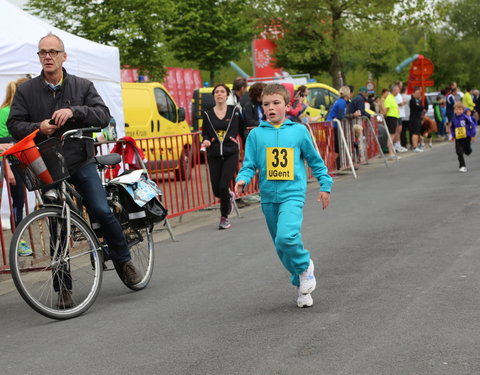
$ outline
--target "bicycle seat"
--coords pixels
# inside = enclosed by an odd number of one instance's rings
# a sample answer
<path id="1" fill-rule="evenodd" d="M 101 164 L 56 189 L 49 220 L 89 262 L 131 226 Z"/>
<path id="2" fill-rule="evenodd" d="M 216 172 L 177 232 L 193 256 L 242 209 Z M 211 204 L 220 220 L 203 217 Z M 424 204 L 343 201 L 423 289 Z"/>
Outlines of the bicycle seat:
<path id="1" fill-rule="evenodd" d="M 112 166 L 118 164 L 122 160 L 121 155 L 116 153 L 111 154 L 95 156 L 95 160 L 97 164 L 105 166 Z"/>

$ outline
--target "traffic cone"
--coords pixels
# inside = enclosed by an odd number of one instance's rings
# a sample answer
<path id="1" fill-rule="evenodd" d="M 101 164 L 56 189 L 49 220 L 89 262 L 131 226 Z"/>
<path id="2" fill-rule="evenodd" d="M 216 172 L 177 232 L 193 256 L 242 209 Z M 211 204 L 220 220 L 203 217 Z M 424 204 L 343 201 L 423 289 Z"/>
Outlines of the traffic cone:
<path id="1" fill-rule="evenodd" d="M 4 152 L 0 156 L 14 155 L 25 165 L 29 167 L 44 184 L 50 184 L 54 182 L 34 141 L 34 139 L 40 129 L 37 129 Z"/>

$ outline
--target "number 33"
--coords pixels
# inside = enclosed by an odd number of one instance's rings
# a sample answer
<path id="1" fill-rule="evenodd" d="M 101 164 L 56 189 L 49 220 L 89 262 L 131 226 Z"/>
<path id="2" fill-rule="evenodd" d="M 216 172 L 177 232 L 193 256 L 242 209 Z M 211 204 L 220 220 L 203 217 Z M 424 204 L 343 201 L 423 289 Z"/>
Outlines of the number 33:
<path id="1" fill-rule="evenodd" d="M 280 149 L 282 150 L 277 149 L 273 149 L 272 152 L 273 158 L 274 156 L 274 162 L 273 160 L 272 165 L 276 169 L 279 165 L 283 168 L 287 167 L 288 162 L 287 155 L 287 150 L 285 149 Z M 279 156 L 281 156 L 283 160 L 281 162 Z"/>

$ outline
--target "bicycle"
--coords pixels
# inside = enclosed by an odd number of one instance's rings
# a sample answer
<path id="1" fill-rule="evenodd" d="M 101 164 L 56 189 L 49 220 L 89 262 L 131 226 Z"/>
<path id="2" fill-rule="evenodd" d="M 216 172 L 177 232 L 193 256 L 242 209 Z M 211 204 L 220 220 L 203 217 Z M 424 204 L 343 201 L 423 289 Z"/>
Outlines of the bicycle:
<path id="1" fill-rule="evenodd" d="M 61 150 L 65 138 L 92 139 L 82 133 L 99 132 L 94 128 L 70 130 L 64 133 L 61 138 L 50 138 L 30 149 L 38 149 L 46 168 L 40 174 L 38 170 L 38 160 L 28 160 L 27 149 L 8 156 L 13 168 L 17 168 L 24 178 L 27 189 L 35 192 L 41 207 L 25 217 L 19 224 L 11 240 L 9 258 L 12 277 L 18 291 L 27 304 L 39 313 L 49 318 L 61 320 L 79 316 L 91 307 L 99 293 L 103 278 L 103 272 L 108 269 L 105 263 L 110 259 L 108 246 L 101 237 L 101 233 L 94 231 L 85 218 L 81 197 L 66 180 L 69 176 Z M 105 180 L 105 169 L 120 162 L 122 157 L 116 153 L 95 157 L 107 194 L 107 198 L 113 212 L 121 222 L 134 265 L 143 276 L 139 283 L 131 285 L 126 282 L 119 267 L 114 262 L 114 267 L 124 284 L 132 290 L 141 290 L 147 286 L 153 273 L 154 257 L 154 245 L 152 235 L 153 226 L 141 228 L 132 228 L 119 205 L 120 200 L 115 189 L 111 188 Z M 57 299 L 57 292 L 65 289 L 70 291 L 74 306 L 68 307 L 62 306 Z M 22 245 L 32 249 L 32 256 L 20 256 L 18 250 Z M 46 203 L 42 199 L 39 189 L 43 190 Z M 46 177 L 45 170 L 49 173 Z"/>

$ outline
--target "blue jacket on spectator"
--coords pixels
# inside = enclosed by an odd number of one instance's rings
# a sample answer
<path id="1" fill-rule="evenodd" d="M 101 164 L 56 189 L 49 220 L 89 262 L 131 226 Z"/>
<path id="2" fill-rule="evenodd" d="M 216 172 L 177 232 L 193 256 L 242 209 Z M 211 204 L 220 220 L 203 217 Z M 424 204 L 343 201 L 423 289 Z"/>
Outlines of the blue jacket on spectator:
<path id="1" fill-rule="evenodd" d="M 346 100 L 344 98 L 340 97 L 341 98 L 338 98 L 330 109 L 327 116 L 326 121 L 333 121 L 331 120 L 336 119 L 340 120 L 344 118 L 346 114 L 346 110 L 347 104 Z M 337 128 L 338 124 L 334 121 L 334 127 Z"/>

